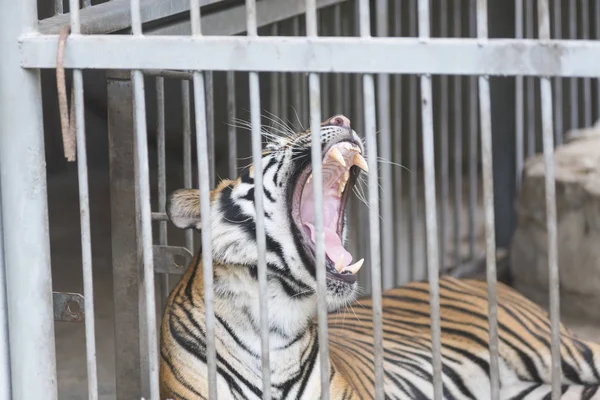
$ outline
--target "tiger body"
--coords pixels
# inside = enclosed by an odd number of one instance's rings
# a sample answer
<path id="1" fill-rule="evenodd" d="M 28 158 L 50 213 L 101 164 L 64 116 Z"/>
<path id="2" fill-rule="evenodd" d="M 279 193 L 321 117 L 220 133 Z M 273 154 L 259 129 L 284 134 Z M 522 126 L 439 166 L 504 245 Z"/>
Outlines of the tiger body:
<path id="1" fill-rule="evenodd" d="M 263 157 L 263 170 L 265 217 L 271 393 L 271 399 L 318 399 L 321 395 L 319 345 L 316 323 L 316 288 L 310 165 L 310 131 L 284 138 L 273 144 Z M 217 376 L 216 387 L 220 399 L 262 399 L 261 344 L 254 196 L 254 170 L 250 167 L 235 181 L 224 180 L 210 195 L 214 292 L 213 300 Z M 324 212 L 329 330 L 330 399 L 374 399 L 375 383 L 371 298 L 356 299 L 357 285 L 355 274 L 363 261 L 351 264 L 352 256 L 341 247 L 345 237 L 344 202 L 364 165 L 362 144 L 344 116 L 335 116 L 322 125 Z M 488 312 L 486 283 L 445 277 L 440 280 L 440 296 L 443 391 L 445 399 L 490 399 Z M 199 252 L 172 292 L 167 302 L 161 328 L 160 367 L 161 399 L 208 399 L 208 379 L 203 270 Z M 384 392 L 389 399 L 433 399 L 429 291 L 427 282 L 415 282 L 383 293 Z M 551 391 L 550 323 L 546 312 L 511 289 L 498 284 L 499 363 L 501 399 L 546 399 Z M 600 346 L 580 340 L 561 327 L 563 399 L 600 399 Z M 174 224 L 182 229 L 201 228 L 198 190 L 181 190 L 169 198 L 168 215 Z"/>

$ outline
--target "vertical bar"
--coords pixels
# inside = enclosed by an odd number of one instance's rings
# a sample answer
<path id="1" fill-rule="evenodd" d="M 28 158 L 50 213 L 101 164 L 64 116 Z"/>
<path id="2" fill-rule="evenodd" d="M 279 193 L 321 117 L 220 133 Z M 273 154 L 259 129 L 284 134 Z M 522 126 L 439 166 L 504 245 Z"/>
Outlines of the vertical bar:
<path id="1" fill-rule="evenodd" d="M 267 288 L 266 241 L 264 215 L 264 198 L 262 156 L 262 141 L 260 107 L 260 86 L 258 72 L 249 72 L 250 98 L 252 137 L 252 155 L 254 170 L 256 226 L 256 238 L 258 259 L 257 266 L 258 272 L 260 320 L 262 374 L 263 392 L 263 400 L 271 400 L 271 388 L 269 342 L 269 330 Z M 246 16 L 248 36 L 257 37 L 257 17 L 255 0 L 246 0 Z"/>
<path id="2" fill-rule="evenodd" d="M 0 400 L 11 400 L 11 392 L 10 359 L 8 328 L 8 309 L 6 293 L 6 267 L 4 259 L 3 237 L 2 216 L 2 197 L 0 192 Z"/>
<path id="3" fill-rule="evenodd" d="M 582 79 L 583 85 L 583 94 L 584 116 L 584 126 L 589 128 L 592 124 L 592 105 L 591 80 L 588 76 Z M 582 40 L 589 40 L 590 36 L 590 32 L 589 15 L 590 10 L 589 5 L 589 0 L 581 0 L 580 4 L 581 8 Z"/>
<path id="4" fill-rule="evenodd" d="M 212 249 L 212 241 L 210 200 L 209 143 L 208 144 L 206 93 L 205 86 L 205 76 L 199 71 L 193 71 L 193 85 L 195 106 L 197 161 L 198 176 L 200 193 L 200 203 L 202 219 L 202 228 L 201 233 L 203 249 Z M 203 250 L 202 255 L 204 286 L 204 292 L 206 335 L 206 359 L 208 370 L 208 378 L 209 400 L 217 399 L 217 372 L 215 338 L 214 293 L 213 284 L 213 267 L 212 252 Z M 192 35 L 198 37 L 202 36 L 199 0 L 190 0 L 190 7 Z"/>
<path id="5" fill-rule="evenodd" d="M 442 384 L 441 339 L 439 284 L 439 265 L 437 235 L 436 199 L 435 188 L 435 162 L 433 126 L 433 116 L 431 76 L 427 75 L 420 76 L 421 86 L 422 119 L 423 127 L 423 157 L 425 192 L 427 251 L 427 262 L 430 297 L 432 345 L 433 391 L 435 400 L 441 400 L 443 395 Z M 430 13 L 428 0 L 418 0 L 418 17 L 419 37 L 420 41 L 427 41 L 430 36 Z"/>
<path id="6" fill-rule="evenodd" d="M 25 34 L 35 33 L 37 25 L 37 2 L 0 2 L 0 45 L 2 49 L 2 72 L 0 76 L 0 146 L 0 192 L 2 196 L 2 216 L 4 235 L 4 261 L 6 268 L 6 283 L 10 348 L 12 395 L 14 400 L 37 399 L 57 400 L 56 375 L 56 365 L 52 297 L 47 192 L 43 128 L 40 71 L 23 69 L 19 64 L 20 55 L 18 38 Z M 18 131 L 18 135 L 6 134 Z"/>
<path id="7" fill-rule="evenodd" d="M 302 113 L 302 84 L 301 73 L 292 73 L 292 89 L 293 97 L 292 101 L 293 109 L 293 113 L 291 118 L 294 122 L 297 131 L 303 130 L 303 123 L 301 119 Z M 292 18 L 292 36 L 296 37 L 300 35 L 300 24 L 299 17 Z"/>
<path id="8" fill-rule="evenodd" d="M 417 76 L 411 75 L 409 79 L 409 166 L 410 174 L 409 178 L 410 182 L 409 193 L 410 198 L 408 211 L 410 215 L 409 224 L 409 263 L 411 270 L 410 280 L 419 279 L 423 278 L 417 274 L 416 251 L 417 253 L 415 239 L 417 233 L 417 229 L 419 212 L 418 189 L 418 157 L 417 153 L 418 149 L 418 135 L 417 131 L 418 125 L 418 93 Z M 409 32 L 410 36 L 417 36 L 417 17 L 416 0 L 409 2 Z"/>
<path id="9" fill-rule="evenodd" d="M 157 152 L 158 174 L 158 211 L 162 213 L 166 213 L 166 189 L 165 142 L 165 115 L 164 92 L 164 78 L 158 77 L 155 82 L 156 86 L 157 106 Z M 160 278 L 161 292 L 161 308 L 165 307 L 169 294 L 169 274 L 162 274 Z M 167 245 L 167 221 L 159 221 L 159 245 Z"/>
<path id="10" fill-rule="evenodd" d="M 206 100 L 207 132 L 208 136 L 209 162 L 209 174 L 210 186 L 211 188 L 215 186 L 215 178 L 216 174 L 215 167 L 215 150 L 214 127 L 214 88 L 213 71 L 204 71 L 205 76 Z"/>
<path id="11" fill-rule="evenodd" d="M 394 97 L 393 106 L 395 111 L 394 116 L 393 131 L 395 136 L 393 141 L 394 151 L 394 162 L 397 168 L 394 171 L 394 182 L 396 201 L 395 224 L 396 230 L 395 234 L 396 250 L 395 262 L 396 270 L 396 285 L 401 285 L 407 283 L 410 279 L 410 270 L 404 266 L 402 247 L 400 244 L 404 241 L 403 235 L 404 225 L 402 220 L 404 212 L 403 172 L 405 172 L 402 165 L 403 155 L 403 132 L 402 125 L 403 119 L 402 94 L 402 75 L 396 75 L 393 77 L 394 91 Z M 398 37 L 402 37 L 402 0 L 394 0 L 394 13 L 396 17 L 394 20 L 394 36 Z"/>
<path id="12" fill-rule="evenodd" d="M 448 91 L 449 87 L 447 74 L 440 76 L 440 160 L 441 190 L 440 225 L 440 263 L 442 270 L 445 266 L 446 247 L 448 240 L 448 234 L 447 223 L 449 203 L 449 147 L 448 138 L 449 132 L 448 128 L 449 124 L 448 117 Z M 448 0 L 440 0 L 440 33 L 441 37 L 449 37 L 448 22 Z"/>
<path id="13" fill-rule="evenodd" d="M 270 75 L 270 113 L 277 118 L 280 114 L 280 104 L 278 80 L 278 72 L 272 72 L 268 75 Z M 277 24 L 271 24 L 271 36 L 278 36 L 278 28 Z"/>
<path id="14" fill-rule="evenodd" d="M 595 32 L 595 39 L 600 41 L 600 0 L 595 0 L 594 26 L 596 27 Z M 597 91 L 596 96 L 596 105 L 597 107 L 595 120 L 600 119 L 600 77 L 596 83 L 596 87 Z M 558 96 L 558 93 L 555 94 Z M 559 144 L 561 143 L 556 143 Z"/>
<path id="15" fill-rule="evenodd" d="M 462 217 L 462 161 L 463 113 L 463 102 L 462 77 L 456 75 L 454 78 L 454 243 L 455 265 L 459 265 L 463 261 L 461 251 Z M 454 0 L 454 20 L 453 33 L 455 37 L 462 37 L 462 0 Z"/>
<path id="16" fill-rule="evenodd" d="M 147 339 L 150 396 L 152 400 L 159 400 L 158 361 L 157 348 L 158 348 L 156 316 L 153 252 L 150 195 L 149 169 L 145 101 L 145 94 L 143 73 L 139 70 L 133 70 L 132 77 L 134 104 L 135 141 L 141 225 L 141 238 L 144 278 L 144 287 Z M 131 24 L 132 34 L 136 36 L 142 36 L 140 8 L 140 0 L 131 0 Z"/>
<path id="17" fill-rule="evenodd" d="M 141 380 L 142 372 L 140 368 L 141 349 L 140 340 L 141 308 L 140 299 L 138 295 L 141 279 L 138 262 L 137 225 L 139 218 L 136 206 L 136 182 L 134 168 L 133 102 L 131 80 L 119 79 L 116 75 L 125 75 L 124 73 L 110 72 L 107 81 L 107 111 L 109 153 L 112 267 L 113 281 L 115 343 L 115 363 L 116 393 L 118 399 L 137 398 L 142 393 Z"/>
<path id="18" fill-rule="evenodd" d="M 325 240 L 323 206 L 323 192 L 321 142 L 320 127 L 321 119 L 320 88 L 319 75 L 315 73 L 309 73 L 311 148 L 312 172 L 313 176 L 315 213 L 315 253 L 317 289 L 317 307 L 320 365 L 321 400 L 326 400 L 330 399 L 329 386 L 329 355 L 328 342 L 327 307 L 326 294 L 327 296 L 325 261 Z M 316 0 L 306 0 L 306 31 L 308 37 L 318 37 L 317 23 Z"/>
<path id="19" fill-rule="evenodd" d="M 578 116 L 579 106 L 578 83 L 577 78 L 569 78 L 570 99 L 570 129 L 577 129 L 579 126 L 579 114 Z M 577 39 L 577 1 L 569 1 L 569 33 L 570 39 Z"/>
<path id="20" fill-rule="evenodd" d="M 536 98 L 535 94 L 536 90 L 535 79 L 534 77 L 527 77 L 526 80 L 527 112 L 527 157 L 532 157 L 536 151 L 536 142 L 535 138 L 536 132 Z M 534 38 L 534 1 L 526 1 L 526 32 L 527 38 Z"/>
<path id="21" fill-rule="evenodd" d="M 470 103 L 469 108 L 470 112 L 469 117 L 470 124 L 469 129 L 469 259 L 473 260 L 475 256 L 476 238 L 476 228 L 477 224 L 476 217 L 477 202 L 478 182 L 478 95 L 478 81 L 476 77 L 469 77 L 469 99 Z M 477 0 L 471 0 L 469 9 L 470 29 L 470 37 L 477 37 L 477 13 Z"/>
<path id="22" fill-rule="evenodd" d="M 523 168 L 524 156 L 524 91 L 523 76 L 516 76 L 515 79 L 516 88 L 515 102 L 516 124 L 515 123 L 516 146 L 515 150 L 516 154 L 516 182 L 517 190 L 519 190 L 521 186 L 521 172 Z M 523 38 L 523 0 L 515 0 L 515 37 L 518 39 Z"/>
<path id="23" fill-rule="evenodd" d="M 384 400 L 383 340 L 382 313 L 382 292 L 380 246 L 379 205 L 379 191 L 377 153 L 376 122 L 375 89 L 373 75 L 366 73 L 363 77 L 364 110 L 365 120 L 365 131 L 367 154 L 367 161 L 369 169 L 368 177 L 369 209 L 369 223 L 371 274 L 373 324 L 375 377 L 375 399 Z M 359 18 L 360 36 L 365 39 L 371 36 L 369 0 L 360 0 L 359 7 Z"/>
<path id="24" fill-rule="evenodd" d="M 544 76 L 541 80 L 541 99 L 542 121 L 543 147 L 545 171 L 546 211 L 548 250 L 549 285 L 550 299 L 551 339 L 552 371 L 552 400 L 559 400 L 562 394 L 561 389 L 561 379 L 562 375 L 561 368 L 560 339 L 560 302 L 558 260 L 557 217 L 555 190 L 554 155 L 552 101 L 552 91 L 550 78 Z M 546 42 L 550 40 L 550 21 L 548 0 L 538 0 L 538 12 L 539 36 L 541 41 Z"/>
<path id="25" fill-rule="evenodd" d="M 481 142 L 485 221 L 486 241 L 486 278 L 488 294 L 489 351 L 490 355 L 490 382 L 491 400 L 499 400 L 500 396 L 499 371 L 497 304 L 497 282 L 494 204 L 492 135 L 491 102 L 489 76 L 479 76 L 479 98 L 481 114 L 481 131 L 482 137 Z M 480 42 L 487 41 L 488 36 L 487 5 L 487 0 L 477 0 L 477 36 Z"/>
<path id="26" fill-rule="evenodd" d="M 554 112 L 555 122 L 555 140 L 557 145 L 562 144 L 563 132 L 563 79 L 559 77 L 554 77 L 554 87 L 555 93 L 554 100 L 555 114 Z M 562 35 L 562 0 L 554 0 L 554 39 L 561 39 Z"/>
<path id="27" fill-rule="evenodd" d="M 93 400 L 98 399 L 98 385 L 96 355 L 94 296 L 92 265 L 91 238 L 87 160 L 84 108 L 83 75 L 81 70 L 75 69 L 73 73 L 73 79 L 76 134 L 78 180 L 80 211 L 81 241 L 82 257 L 83 289 L 85 300 L 84 308 L 85 314 L 86 360 L 88 387 L 88 399 Z M 70 0 L 71 34 L 75 36 L 80 35 L 79 0 Z"/>
<path id="28" fill-rule="evenodd" d="M 386 189 L 381 191 L 381 209 L 383 242 L 382 244 L 383 290 L 394 288 L 394 243 L 393 206 L 392 167 L 390 163 L 392 156 L 390 106 L 390 80 L 388 74 L 378 74 L 377 79 L 377 125 L 379 133 L 379 154 L 383 161 L 380 166 L 382 187 Z M 376 35 L 380 37 L 388 37 L 388 0 L 376 0 Z"/>
<path id="29" fill-rule="evenodd" d="M 190 86 L 190 82 L 187 80 L 182 80 L 181 84 L 182 94 L 182 116 L 183 138 L 183 183 L 185 188 L 192 188 L 192 167 L 191 144 L 191 133 Z M 194 232 L 191 230 L 186 230 L 185 235 L 185 245 L 188 250 L 193 253 L 194 249 Z"/>
<path id="30" fill-rule="evenodd" d="M 228 161 L 230 178 L 233 179 L 237 176 L 237 136 L 236 127 L 234 123 L 236 116 L 235 84 L 235 72 L 228 70 L 226 83 L 227 87 L 227 103 L 228 127 L 228 146 L 229 150 L 228 157 Z"/>

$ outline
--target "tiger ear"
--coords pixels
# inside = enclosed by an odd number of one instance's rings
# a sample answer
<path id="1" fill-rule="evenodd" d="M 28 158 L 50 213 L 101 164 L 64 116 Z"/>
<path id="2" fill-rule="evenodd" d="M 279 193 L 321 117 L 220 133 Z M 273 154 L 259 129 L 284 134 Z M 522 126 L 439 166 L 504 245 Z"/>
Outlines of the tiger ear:
<path id="1" fill-rule="evenodd" d="M 201 230 L 200 199 L 200 192 L 196 189 L 180 189 L 175 191 L 169 196 L 166 209 L 167 214 L 171 222 L 177 227 L 181 229 L 192 229 Z"/>

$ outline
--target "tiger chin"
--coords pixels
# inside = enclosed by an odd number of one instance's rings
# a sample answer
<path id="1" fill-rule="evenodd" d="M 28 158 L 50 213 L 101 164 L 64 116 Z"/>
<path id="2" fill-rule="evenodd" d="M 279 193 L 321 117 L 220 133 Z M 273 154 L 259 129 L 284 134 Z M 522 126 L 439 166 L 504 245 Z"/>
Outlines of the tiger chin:
<path id="1" fill-rule="evenodd" d="M 160 348 L 160 381 L 161 399 L 208 399 L 208 380 L 202 251 L 211 251 L 213 261 L 215 341 L 217 360 L 216 386 L 219 399 L 262 399 L 260 318 L 254 192 L 254 167 L 249 167 L 235 180 L 223 180 L 210 194 L 211 249 L 201 249 L 169 296 L 162 321 Z M 318 399 L 321 395 L 319 349 L 315 318 L 317 311 L 316 295 L 314 190 L 311 165 L 311 131 L 306 131 L 282 136 L 271 140 L 262 157 L 264 219 L 265 223 L 271 390 L 272 399 Z M 364 261 L 346 251 L 346 204 L 359 175 L 367 170 L 362 142 L 345 116 L 337 114 L 321 124 L 324 240 L 330 353 L 330 399 L 374 399 L 373 325 L 370 298 L 356 299 L 358 288 L 356 276 Z M 490 399 L 487 305 L 486 282 L 441 278 L 440 283 L 444 399 Z M 429 291 L 427 282 L 413 282 L 403 287 L 389 290 L 383 293 L 384 390 L 386 398 L 411 399 L 433 399 Z M 541 399 L 551 391 L 549 320 L 544 311 L 508 287 L 498 284 L 499 359 L 501 399 Z M 563 373 L 563 399 L 600 398 L 600 346 L 582 341 L 561 326 Z M 166 211 L 172 223 L 179 228 L 202 230 L 199 190 L 183 189 L 171 193 Z M 351 303 L 361 305 L 349 309 Z"/>

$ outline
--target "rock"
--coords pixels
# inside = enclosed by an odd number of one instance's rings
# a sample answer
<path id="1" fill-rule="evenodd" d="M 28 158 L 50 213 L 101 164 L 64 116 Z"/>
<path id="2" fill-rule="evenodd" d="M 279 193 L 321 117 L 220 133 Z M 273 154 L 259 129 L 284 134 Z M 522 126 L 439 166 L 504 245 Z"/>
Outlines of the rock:
<path id="1" fill-rule="evenodd" d="M 600 320 L 600 313 L 596 312 L 600 304 L 600 120 L 593 127 L 567 133 L 568 143 L 556 149 L 554 155 L 555 162 L 559 275 L 561 295 L 561 309 L 571 314 Z M 523 174 L 522 187 L 516 203 L 518 225 L 512 240 L 510 255 L 510 268 L 515 287 L 539 303 L 548 304 L 548 277 L 547 236 L 544 177 L 545 173 L 543 155 L 539 154 L 526 161 Z"/>

